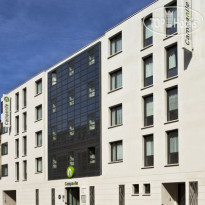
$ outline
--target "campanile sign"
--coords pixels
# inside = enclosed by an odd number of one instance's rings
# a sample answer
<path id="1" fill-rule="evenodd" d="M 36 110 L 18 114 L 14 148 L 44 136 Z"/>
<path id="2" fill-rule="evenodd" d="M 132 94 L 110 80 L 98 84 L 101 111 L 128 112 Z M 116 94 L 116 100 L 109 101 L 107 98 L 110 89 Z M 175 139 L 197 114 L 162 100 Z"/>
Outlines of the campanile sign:
<path id="1" fill-rule="evenodd" d="M 10 122 L 10 100 L 9 96 L 5 95 L 3 95 L 3 115 L 2 119 L 3 123 L 3 127 L 5 127 L 9 128 L 11 123 Z"/>

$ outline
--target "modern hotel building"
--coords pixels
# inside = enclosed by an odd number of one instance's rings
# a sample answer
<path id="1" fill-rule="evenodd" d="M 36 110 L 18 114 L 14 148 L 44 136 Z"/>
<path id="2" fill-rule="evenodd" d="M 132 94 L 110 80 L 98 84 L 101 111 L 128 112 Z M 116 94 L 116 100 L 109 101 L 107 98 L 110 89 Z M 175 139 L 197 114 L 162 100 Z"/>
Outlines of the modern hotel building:
<path id="1" fill-rule="evenodd" d="M 2 97 L 2 114 L 3 126 L 1 138 L 2 176 L 0 183 L 0 204 L 7 205 L 17 204 L 22 205 L 34 204 L 39 205 L 126 205 L 205 205 L 205 164 L 202 159 L 205 155 L 205 95 L 203 95 L 205 74 L 204 64 L 205 54 L 204 45 L 205 26 L 203 22 L 205 2 L 201 0 L 194 1 L 186 0 L 171 1 L 167 0 L 158 0 L 106 32 L 103 36 L 64 60 L 36 76 Z M 67 178 L 66 171 L 68 166 L 73 166 L 75 170 L 73 178 Z M 164 19 L 166 24 L 154 25 L 154 21 Z M 179 20 L 185 22 L 185 26 L 180 26 Z M 197 27 L 190 27 L 193 22 Z M 192 22 L 189 15 L 193 17 Z"/>

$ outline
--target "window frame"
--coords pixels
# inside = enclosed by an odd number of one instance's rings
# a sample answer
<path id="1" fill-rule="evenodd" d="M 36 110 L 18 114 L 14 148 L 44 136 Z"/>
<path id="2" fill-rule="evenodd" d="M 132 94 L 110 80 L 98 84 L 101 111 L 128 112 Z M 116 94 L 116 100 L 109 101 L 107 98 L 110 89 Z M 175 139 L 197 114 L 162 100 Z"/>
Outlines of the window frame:
<path id="1" fill-rule="evenodd" d="M 53 169 L 57 169 L 58 168 L 57 165 L 57 159 L 56 155 L 53 155 L 51 158 L 51 168 Z M 54 162 L 55 160 L 55 164 Z"/>
<path id="2" fill-rule="evenodd" d="M 16 139 L 15 140 L 15 158 L 19 158 L 19 138 L 18 138 Z"/>
<path id="3" fill-rule="evenodd" d="M 36 121 L 39 121 L 43 119 L 43 115 L 42 104 L 37 106 L 36 107 Z M 40 108 L 41 110 L 41 117 L 40 117 L 38 112 Z"/>
<path id="4" fill-rule="evenodd" d="M 23 115 L 23 132 L 26 132 L 27 130 L 27 112 L 25 112 L 21 115 Z"/>
<path id="5" fill-rule="evenodd" d="M 88 130 L 90 131 L 94 131 L 96 128 L 96 113 L 90 113 L 92 114 L 88 114 L 88 120 L 87 118 L 88 122 Z M 93 120 L 93 123 L 90 123 L 90 120 Z"/>
<path id="6" fill-rule="evenodd" d="M 146 87 L 153 85 L 153 54 L 150 54 L 150 55 L 143 57 L 143 67 L 144 79 L 144 83 L 143 83 L 145 88 Z M 148 77 L 146 77 L 146 61 L 150 61 L 148 60 L 152 59 L 152 76 Z M 151 83 L 149 82 L 147 81 L 151 81 Z"/>
<path id="7" fill-rule="evenodd" d="M 143 184 L 144 194 L 145 195 L 151 195 L 151 184 L 147 183 L 145 184 Z M 147 193 L 147 189 L 148 187 L 148 191 Z"/>
<path id="8" fill-rule="evenodd" d="M 152 13 L 150 14 L 144 18 L 143 19 L 143 46 L 144 48 L 149 46 L 153 45 L 153 29 L 152 32 L 152 36 L 147 39 L 145 38 L 146 30 L 145 22 L 148 20 L 150 20 L 152 17 Z M 148 44 L 147 42 L 148 40 Z M 152 21 L 151 22 L 152 24 Z"/>
<path id="9" fill-rule="evenodd" d="M 36 135 L 36 147 L 41 147 L 43 143 L 43 142 L 42 138 L 43 139 L 42 135 L 42 131 L 39 131 L 35 133 Z M 39 134 L 41 134 L 41 144 L 37 143 L 39 142 Z"/>
<path id="10" fill-rule="evenodd" d="M 144 103 L 144 127 L 153 126 L 154 124 L 154 99 L 153 94 L 149 95 L 143 97 Z M 147 107 L 146 105 L 148 104 L 145 104 L 151 102 L 147 100 L 151 99 L 152 98 L 152 103 L 153 115 L 147 116 Z M 147 122 L 152 121 L 149 123 Z"/>
<path id="11" fill-rule="evenodd" d="M 8 164 L 2 164 L 1 167 L 1 176 L 4 177 L 8 177 Z M 7 173 L 6 175 L 5 169 L 7 169 Z"/>
<path id="12" fill-rule="evenodd" d="M 26 181 L 27 179 L 27 160 L 23 160 L 23 180 Z"/>
<path id="13" fill-rule="evenodd" d="M 7 155 L 8 155 L 8 142 L 4 142 L 6 143 L 2 143 L 1 146 L 1 154 L 2 156 Z M 5 151 L 5 147 L 7 147 L 6 150 L 6 152 L 3 151 Z"/>
<path id="14" fill-rule="evenodd" d="M 95 80 L 88 82 L 87 85 L 87 95 L 89 99 L 95 97 L 96 95 L 96 84 Z M 90 90 L 91 88 L 91 92 Z"/>
<path id="15" fill-rule="evenodd" d="M 68 161 L 68 166 L 70 166 L 74 167 L 75 163 L 75 156 L 73 151 L 69 152 L 68 153 L 68 159 L 67 157 Z M 73 161 L 70 160 L 70 156 L 73 156 Z"/>
<path id="16" fill-rule="evenodd" d="M 69 93 L 67 94 L 68 96 L 68 106 L 71 107 L 75 105 L 75 90 L 74 89 L 67 92 Z M 73 99 L 70 99 L 71 98 Z"/>
<path id="17" fill-rule="evenodd" d="M 19 181 L 20 178 L 19 173 L 19 162 L 15 162 L 15 180 L 18 181 Z"/>
<path id="18" fill-rule="evenodd" d="M 139 184 L 133 184 L 132 186 L 133 190 L 132 188 L 133 191 L 133 195 L 139 195 Z M 138 190 L 136 193 L 136 186 Z"/>
<path id="19" fill-rule="evenodd" d="M 119 68 L 109 73 L 110 79 L 110 91 L 112 91 L 122 88 L 123 84 L 122 72 L 122 68 L 123 67 Z M 121 73 L 121 85 L 116 85 L 118 84 L 117 81 L 117 74 L 120 73 Z M 113 83 L 112 85 L 112 80 L 114 77 L 114 81 L 115 87 L 114 88 L 112 87 Z"/>
<path id="20" fill-rule="evenodd" d="M 152 134 L 148 135 L 143 136 L 144 140 L 144 167 L 153 167 L 154 165 L 154 135 Z M 152 142 L 153 148 L 153 155 L 151 155 L 147 156 L 147 148 L 146 143 L 151 141 Z M 151 140 L 148 138 L 152 138 Z"/>
<path id="21" fill-rule="evenodd" d="M 18 112 L 19 110 L 19 93 L 18 91 L 15 95 L 15 111 Z"/>
<path id="22" fill-rule="evenodd" d="M 111 162 L 123 161 L 123 141 L 121 140 L 118 141 L 110 142 L 111 156 Z M 117 155 L 119 151 L 118 150 L 118 145 L 121 145 L 122 147 L 122 158 L 120 159 L 118 159 Z M 116 159 L 114 159 L 113 154 L 113 149 L 115 145 L 116 149 L 116 154 L 115 152 L 116 156 Z"/>
<path id="23" fill-rule="evenodd" d="M 89 147 L 88 150 L 88 164 L 95 164 L 96 162 L 96 148 L 94 147 Z M 92 155 L 94 155 L 94 157 L 92 160 Z M 94 151 L 93 153 L 91 152 Z"/>
<path id="24" fill-rule="evenodd" d="M 113 36 L 109 38 L 110 46 L 110 56 L 112 56 L 122 51 L 122 31 L 119 32 Z M 121 40 L 121 49 L 119 50 L 117 50 L 117 41 L 120 40 Z M 112 50 L 112 43 L 113 41 L 115 45 L 114 46 L 115 48 L 113 52 Z"/>
<path id="25" fill-rule="evenodd" d="M 42 173 L 43 171 L 43 162 L 42 157 L 38 157 L 37 159 L 36 157 L 36 172 L 38 173 Z M 41 163 L 41 169 L 39 169 L 39 163 L 38 165 L 39 160 Z"/>
<path id="26" fill-rule="evenodd" d="M 69 120 L 68 123 L 68 135 L 69 137 L 73 137 L 75 134 L 75 121 L 73 120 Z M 72 129 L 70 128 L 72 127 Z M 72 125 L 73 125 L 74 126 L 72 126 Z"/>
<path id="27" fill-rule="evenodd" d="M 110 126 L 112 127 L 120 125 L 124 124 L 123 123 L 123 109 L 122 104 L 118 104 L 109 108 L 110 110 Z M 117 117 L 117 110 L 116 109 L 119 108 L 121 107 L 121 122 L 118 122 Z M 115 123 L 113 125 L 112 120 L 112 112 L 115 108 Z"/>
<path id="28" fill-rule="evenodd" d="M 174 121 L 174 120 L 178 120 L 179 116 L 179 112 L 178 99 L 178 87 L 176 86 L 169 88 L 166 89 L 167 97 L 167 122 Z M 169 111 L 171 110 L 169 110 L 170 104 L 169 99 L 170 95 L 169 93 L 174 90 L 175 90 L 176 90 L 177 98 L 177 109 Z M 176 112 L 176 117 L 171 117 L 171 111 L 172 113 Z"/>
<path id="29" fill-rule="evenodd" d="M 24 88 L 22 91 L 22 105 L 24 109 L 27 105 L 27 88 Z"/>
<path id="30" fill-rule="evenodd" d="M 42 78 L 38 80 L 35 82 L 36 91 L 36 95 L 38 95 L 42 94 L 42 88 L 43 90 L 42 82 Z M 41 87 L 40 91 L 39 89 L 39 85 L 41 85 L 40 89 Z"/>
<path id="31" fill-rule="evenodd" d="M 57 71 L 55 70 L 51 72 L 51 86 L 55 86 L 57 83 Z"/>
<path id="32" fill-rule="evenodd" d="M 22 150 L 23 156 L 27 156 L 27 136 L 23 136 L 23 138 L 22 142 L 23 140 L 22 145 Z"/>

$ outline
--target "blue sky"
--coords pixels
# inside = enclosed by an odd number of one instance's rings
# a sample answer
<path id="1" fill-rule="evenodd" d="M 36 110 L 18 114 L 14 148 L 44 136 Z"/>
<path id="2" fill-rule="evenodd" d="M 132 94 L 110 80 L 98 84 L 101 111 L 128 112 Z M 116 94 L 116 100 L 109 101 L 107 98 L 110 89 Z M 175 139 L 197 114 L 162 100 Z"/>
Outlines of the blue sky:
<path id="1" fill-rule="evenodd" d="M 0 96 L 10 91 L 30 78 L 42 71 L 47 69 L 76 51 L 90 42 L 103 35 L 105 31 L 123 20 L 147 5 L 154 0 L 145 0 L 141 1 L 137 0 L 55 0 L 1 0 L 0 3 L 0 85 Z"/>

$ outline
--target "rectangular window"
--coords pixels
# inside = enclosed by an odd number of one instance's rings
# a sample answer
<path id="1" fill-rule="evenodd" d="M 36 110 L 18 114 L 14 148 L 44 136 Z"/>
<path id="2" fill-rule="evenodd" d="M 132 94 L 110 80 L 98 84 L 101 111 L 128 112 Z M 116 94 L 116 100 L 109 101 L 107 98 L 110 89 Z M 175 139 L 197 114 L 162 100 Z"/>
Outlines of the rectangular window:
<path id="1" fill-rule="evenodd" d="M 1 169 L 2 167 L 2 177 L 4 177 L 8 176 L 8 164 L 4 164 L 6 165 L 2 165 Z"/>
<path id="2" fill-rule="evenodd" d="M 7 143 L 3 143 L 1 146 L 1 150 L 2 156 L 5 155 L 9 154 L 8 153 L 8 141 Z"/>
<path id="3" fill-rule="evenodd" d="M 55 205 L 55 188 L 52 188 L 51 191 L 51 197 L 52 205 Z"/>
<path id="4" fill-rule="evenodd" d="M 171 131 L 167 132 L 168 148 L 168 164 L 177 164 L 178 162 L 178 130 L 173 130 L 175 131 Z"/>
<path id="5" fill-rule="evenodd" d="M 88 163 L 90 164 L 94 164 L 96 161 L 95 148 L 96 147 L 91 147 L 89 148 L 88 149 L 88 155 L 89 159 L 88 157 Z"/>
<path id="6" fill-rule="evenodd" d="M 27 89 L 25 87 L 23 90 L 23 107 L 26 107 L 27 105 Z"/>
<path id="7" fill-rule="evenodd" d="M 118 105 L 116 106 L 115 106 L 111 108 L 110 107 L 111 115 L 111 126 L 119 125 L 122 124 L 122 105 Z"/>
<path id="8" fill-rule="evenodd" d="M 171 35 L 177 32 L 177 4 L 176 2 L 166 7 L 166 32 L 167 36 Z"/>
<path id="9" fill-rule="evenodd" d="M 56 156 L 53 156 L 52 159 L 52 168 L 55 169 L 57 168 L 57 160 Z"/>
<path id="10" fill-rule="evenodd" d="M 178 118 L 178 89 L 176 88 L 171 89 L 167 90 L 167 121 L 177 120 Z"/>
<path id="11" fill-rule="evenodd" d="M 153 166 L 154 164 L 154 146 L 153 135 L 147 135 L 149 136 L 144 136 L 144 166 L 146 167 Z"/>
<path id="12" fill-rule="evenodd" d="M 16 175 L 16 181 L 19 181 L 19 162 L 16 162 L 15 165 L 16 172 L 15 177 Z"/>
<path id="13" fill-rule="evenodd" d="M 75 124 L 74 120 L 72 120 L 68 122 L 68 132 L 69 136 L 74 136 L 75 132 Z"/>
<path id="14" fill-rule="evenodd" d="M 74 90 L 70 91 L 68 93 L 68 104 L 69 106 L 73 106 L 75 103 L 75 94 Z"/>
<path id="15" fill-rule="evenodd" d="M 115 71 L 110 73 L 110 89 L 111 91 L 122 87 L 122 69 L 119 69 Z"/>
<path id="16" fill-rule="evenodd" d="M 90 205 L 95 205 L 95 187 L 94 186 L 90 186 Z"/>
<path id="17" fill-rule="evenodd" d="M 1 101 L 1 115 L 3 112 L 3 101 Z"/>
<path id="18" fill-rule="evenodd" d="M 125 205 L 125 185 L 119 185 L 119 205 Z"/>
<path id="19" fill-rule="evenodd" d="M 41 79 L 37 81 L 36 82 L 36 95 L 43 93 L 42 92 L 42 79 Z"/>
<path id="20" fill-rule="evenodd" d="M 119 141 L 110 143 L 111 145 L 111 161 L 118 161 L 123 160 L 123 150 L 122 141 Z"/>
<path id="21" fill-rule="evenodd" d="M 56 100 L 52 100 L 51 103 L 52 108 L 51 109 L 52 113 L 55 113 L 57 110 L 57 104 Z"/>
<path id="22" fill-rule="evenodd" d="M 35 191 L 36 205 L 39 205 L 39 189 L 36 189 Z"/>
<path id="23" fill-rule="evenodd" d="M 19 156 L 19 139 L 16 139 L 15 142 L 15 157 L 18 158 Z"/>
<path id="24" fill-rule="evenodd" d="M 89 82 L 88 85 L 88 97 L 91 98 L 95 96 L 95 82 L 93 81 L 94 82 Z"/>
<path id="25" fill-rule="evenodd" d="M 139 184 L 133 184 L 133 194 L 135 195 L 139 195 Z"/>
<path id="26" fill-rule="evenodd" d="M 153 56 L 148 56 L 150 57 L 147 57 L 143 59 L 144 61 L 144 87 L 146 87 L 153 84 Z"/>
<path id="27" fill-rule="evenodd" d="M 52 86 L 53 86 L 57 84 L 57 75 L 56 71 L 55 71 L 51 73 L 51 82 Z"/>
<path id="28" fill-rule="evenodd" d="M 144 184 L 144 194 L 146 195 L 150 195 L 151 191 L 151 189 L 150 184 Z"/>
<path id="29" fill-rule="evenodd" d="M 15 96 L 15 108 L 17 112 L 19 109 L 19 93 L 16 93 Z"/>
<path id="30" fill-rule="evenodd" d="M 198 205 L 198 182 L 189 182 L 189 204 L 192 205 Z"/>
<path id="31" fill-rule="evenodd" d="M 91 114 L 89 115 L 88 116 L 88 127 L 90 131 L 93 130 L 95 130 L 96 123 L 95 122 L 95 114 Z"/>
<path id="32" fill-rule="evenodd" d="M 177 45 L 175 45 L 166 49 L 167 57 L 167 78 L 170 78 L 178 75 L 178 58 Z"/>
<path id="33" fill-rule="evenodd" d="M 41 158 L 36 158 L 36 171 L 38 172 L 42 172 L 43 168 L 42 170 L 42 158 L 40 157 Z"/>
<path id="34" fill-rule="evenodd" d="M 42 105 L 40 105 L 36 107 L 36 119 L 37 121 L 42 119 Z"/>
<path id="35" fill-rule="evenodd" d="M 23 138 L 23 156 L 26 156 L 27 154 L 27 137 L 25 135 Z"/>
<path id="36" fill-rule="evenodd" d="M 26 132 L 27 130 L 27 113 L 25 111 L 23 114 L 23 131 Z"/>
<path id="37" fill-rule="evenodd" d="M 68 76 L 70 77 L 74 75 L 75 71 L 74 63 L 72 62 L 68 64 Z"/>
<path id="38" fill-rule="evenodd" d="M 115 36 L 110 38 L 110 55 L 114 55 L 116 53 L 120 52 L 122 49 L 122 33 L 120 33 L 116 35 Z"/>
<path id="39" fill-rule="evenodd" d="M 15 119 L 15 128 L 16 134 L 19 134 L 19 116 L 16 116 Z"/>
<path id="40" fill-rule="evenodd" d="M 52 141 L 58 140 L 57 139 L 57 128 L 56 127 L 52 127 L 51 130 L 51 135 Z"/>
<path id="41" fill-rule="evenodd" d="M 42 146 L 42 131 L 38 131 L 40 132 L 36 132 L 36 146 L 39 147 L 37 146 Z"/>
<path id="42" fill-rule="evenodd" d="M 69 153 L 68 154 L 68 165 L 70 166 L 74 166 L 74 154 L 75 153 L 71 152 Z"/>
<path id="43" fill-rule="evenodd" d="M 95 64 L 95 55 L 94 50 L 90 50 L 92 51 L 88 51 L 88 65 L 90 66 L 94 64 Z"/>
<path id="44" fill-rule="evenodd" d="M 150 16 L 146 18 L 145 19 L 143 23 L 144 31 L 144 47 L 151 45 L 153 43 L 153 39 L 152 24 L 152 16 Z"/>
<path id="45" fill-rule="evenodd" d="M 25 159 L 23 162 L 23 179 L 26 180 L 27 180 L 27 161 Z"/>
<path id="46" fill-rule="evenodd" d="M 153 115 L 154 117 L 153 112 L 153 96 L 147 96 L 149 97 L 144 97 L 144 126 L 147 127 L 145 126 L 149 126 L 153 125 Z"/>
<path id="47" fill-rule="evenodd" d="M 7 127 L 3 127 L 3 123 L 0 124 L 1 128 L 0 131 L 1 129 L 1 134 L 4 134 L 8 132 L 8 128 Z"/>

